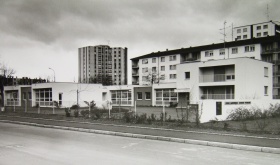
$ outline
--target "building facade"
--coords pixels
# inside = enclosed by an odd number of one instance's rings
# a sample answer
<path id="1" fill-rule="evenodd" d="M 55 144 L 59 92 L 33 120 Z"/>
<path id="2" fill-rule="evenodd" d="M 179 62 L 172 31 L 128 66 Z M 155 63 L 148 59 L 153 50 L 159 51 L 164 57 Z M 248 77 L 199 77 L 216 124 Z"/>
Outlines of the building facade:
<path id="1" fill-rule="evenodd" d="M 177 82 L 178 78 L 178 69 L 179 65 L 186 63 L 199 62 L 204 62 L 216 60 L 223 60 L 228 59 L 243 58 L 245 57 L 267 62 L 273 64 L 272 74 L 273 80 L 273 88 L 269 89 L 273 91 L 273 99 L 280 99 L 280 36 L 279 35 L 275 36 L 272 36 L 236 41 L 201 46 L 185 48 L 148 54 L 143 56 L 138 57 L 131 59 L 132 63 L 132 84 L 139 85 L 148 85 L 145 77 L 149 77 L 144 73 L 153 69 L 160 73 L 160 76 L 165 77 L 165 79 L 160 81 L 160 83 L 170 83 Z M 165 68 L 165 72 L 160 72 L 161 68 Z M 160 59 L 164 59 L 168 61 L 162 62 L 161 63 Z M 153 63 L 153 59 L 156 59 L 155 63 Z M 176 59 L 173 61 L 169 59 Z M 143 61 L 148 61 L 144 63 Z"/>
<path id="2" fill-rule="evenodd" d="M 118 47 L 112 48 L 107 45 L 99 45 L 97 46 L 91 46 L 83 47 L 78 49 L 78 63 L 79 71 L 78 69 L 79 79 L 79 83 L 100 83 L 104 85 L 127 85 L 127 48 L 122 48 Z"/>
<path id="3" fill-rule="evenodd" d="M 233 28 L 233 37 L 235 41 L 240 40 L 244 40 L 248 39 L 264 37 L 271 36 L 279 35 L 280 33 L 280 22 L 276 21 L 270 21 L 266 22 L 249 25 L 241 26 Z"/>

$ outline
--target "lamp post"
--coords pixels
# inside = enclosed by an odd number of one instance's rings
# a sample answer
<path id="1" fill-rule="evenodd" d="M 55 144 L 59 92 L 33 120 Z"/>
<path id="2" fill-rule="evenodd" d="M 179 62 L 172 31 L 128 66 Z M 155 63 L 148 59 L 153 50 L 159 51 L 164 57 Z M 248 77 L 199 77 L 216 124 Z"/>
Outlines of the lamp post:
<path id="1" fill-rule="evenodd" d="M 50 68 L 48 68 L 54 72 L 54 83 L 55 81 L 55 73 L 54 69 Z"/>

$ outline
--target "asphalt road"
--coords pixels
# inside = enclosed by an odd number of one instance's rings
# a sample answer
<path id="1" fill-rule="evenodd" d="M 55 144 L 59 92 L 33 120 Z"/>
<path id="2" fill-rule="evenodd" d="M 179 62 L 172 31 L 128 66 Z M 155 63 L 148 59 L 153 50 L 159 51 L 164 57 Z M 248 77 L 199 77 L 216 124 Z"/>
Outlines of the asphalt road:
<path id="1" fill-rule="evenodd" d="M 161 136 L 178 138 L 189 139 L 209 141 L 226 143 L 237 144 L 257 146 L 265 147 L 280 148 L 280 140 L 278 139 L 256 138 L 245 137 L 231 136 L 227 136 L 215 134 L 198 133 L 192 132 L 186 132 L 184 131 L 180 132 L 176 131 L 160 130 L 148 129 L 132 127 L 127 127 L 107 125 L 92 124 L 84 123 L 76 123 L 64 121 L 65 122 L 59 121 L 54 121 L 38 119 L 28 118 L 21 118 L 10 116 L 0 116 L 0 119 L 6 120 L 10 120 L 28 122 L 43 124 L 49 125 L 53 125 L 69 127 L 73 127 L 91 129 L 111 131 L 129 133 L 138 134 L 142 134 L 156 136 Z"/>
<path id="2" fill-rule="evenodd" d="M 279 154 L 274 154 L 236 150 L 213 147 L 178 143 L 174 143 L 152 140 L 130 138 L 106 135 L 94 134 L 79 132 L 21 125 L 4 123 L 0 123 L 0 165 L 49 165 L 84 165 L 91 164 L 106 165 L 119 164 L 123 165 L 130 164 L 128 165 L 158 164 L 162 165 L 167 164 L 195 164 L 202 165 L 206 164 L 211 165 L 218 164 L 237 165 L 248 164 L 261 165 L 265 164 L 274 165 L 279 164 L 280 158 Z"/>

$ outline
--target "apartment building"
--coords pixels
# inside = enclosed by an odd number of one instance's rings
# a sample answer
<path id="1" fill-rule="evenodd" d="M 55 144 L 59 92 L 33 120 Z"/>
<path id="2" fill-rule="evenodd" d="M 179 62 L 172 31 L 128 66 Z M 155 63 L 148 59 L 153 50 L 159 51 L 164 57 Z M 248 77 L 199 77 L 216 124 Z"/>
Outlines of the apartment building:
<path id="1" fill-rule="evenodd" d="M 79 83 L 99 83 L 105 85 L 123 85 L 127 84 L 127 48 L 116 47 L 112 48 L 107 45 L 99 45 L 95 46 L 91 46 L 83 47 L 78 49 L 78 64 Z"/>
<path id="2" fill-rule="evenodd" d="M 240 40 L 244 40 L 248 39 L 264 37 L 271 36 L 279 35 L 280 33 L 280 22 L 276 21 L 267 21 L 269 22 L 264 22 L 255 24 L 242 26 L 236 27 L 233 30 L 233 37 L 235 41 Z"/>
<path id="3" fill-rule="evenodd" d="M 161 75 L 164 74 L 165 78 L 164 80 L 160 80 L 160 83 L 168 83 L 177 82 L 177 78 L 178 74 L 177 68 L 180 64 L 184 63 L 199 62 L 203 62 L 215 60 L 232 59 L 237 58 L 241 58 L 245 57 L 263 61 L 273 64 L 273 88 L 270 90 L 273 90 L 273 98 L 280 99 L 280 44 L 280 36 L 271 36 L 258 38 L 254 38 L 246 40 L 234 41 L 230 42 L 199 46 L 159 52 L 153 53 L 131 59 L 132 63 L 132 84 L 144 85 L 146 82 L 144 78 L 142 78 L 146 76 L 143 71 L 150 70 L 154 67 L 158 68 L 165 67 L 165 72 L 159 72 Z M 168 60 L 164 63 L 160 61 L 161 57 Z M 176 61 L 170 61 L 172 56 L 176 56 Z M 155 62 L 157 63 L 152 63 L 154 59 L 160 59 Z M 148 61 L 143 65 L 143 60 Z M 173 65 L 177 65 L 174 68 Z"/>

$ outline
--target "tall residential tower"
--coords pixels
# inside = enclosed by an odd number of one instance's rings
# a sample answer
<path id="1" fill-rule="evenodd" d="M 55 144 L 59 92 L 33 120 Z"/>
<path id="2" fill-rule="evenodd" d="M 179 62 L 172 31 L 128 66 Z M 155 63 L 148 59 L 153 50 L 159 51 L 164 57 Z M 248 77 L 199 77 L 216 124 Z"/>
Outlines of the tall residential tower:
<path id="1" fill-rule="evenodd" d="M 99 45 L 95 46 L 91 46 L 83 47 L 78 49 L 79 77 L 79 83 L 99 83 L 105 85 L 127 85 L 127 48 L 123 48 L 119 47 L 112 48 L 107 45 Z"/>

